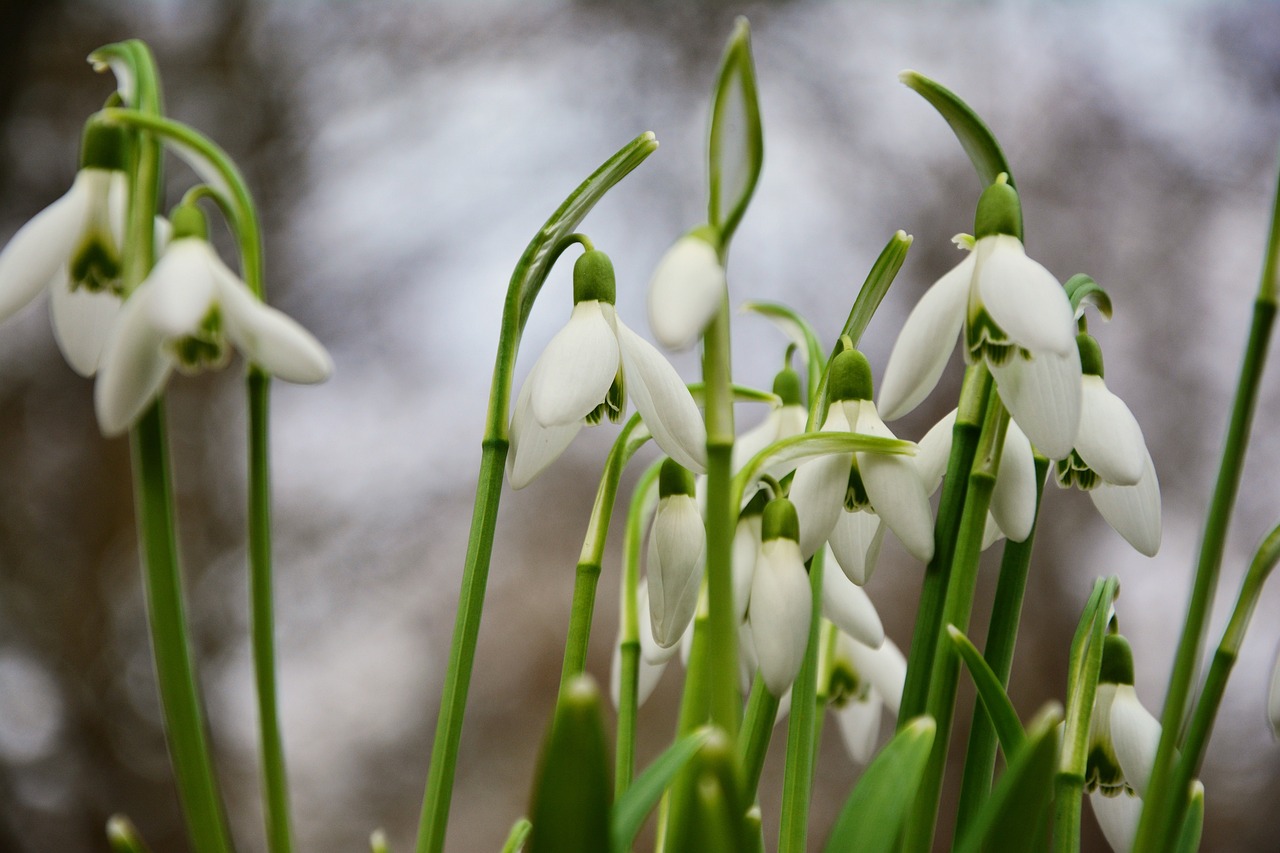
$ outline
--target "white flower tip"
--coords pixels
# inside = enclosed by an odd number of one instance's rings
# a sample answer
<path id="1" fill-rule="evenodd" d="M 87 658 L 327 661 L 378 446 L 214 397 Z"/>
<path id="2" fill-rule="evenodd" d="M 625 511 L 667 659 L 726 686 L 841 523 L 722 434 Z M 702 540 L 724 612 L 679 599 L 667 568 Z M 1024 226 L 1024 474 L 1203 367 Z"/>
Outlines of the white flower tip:
<path id="1" fill-rule="evenodd" d="M 699 237 L 686 235 L 677 241 L 658 263 L 650 283 L 648 305 L 650 324 L 656 338 L 667 348 L 681 350 L 693 345 L 719 309 L 725 292 L 725 276 L 714 246 Z"/>

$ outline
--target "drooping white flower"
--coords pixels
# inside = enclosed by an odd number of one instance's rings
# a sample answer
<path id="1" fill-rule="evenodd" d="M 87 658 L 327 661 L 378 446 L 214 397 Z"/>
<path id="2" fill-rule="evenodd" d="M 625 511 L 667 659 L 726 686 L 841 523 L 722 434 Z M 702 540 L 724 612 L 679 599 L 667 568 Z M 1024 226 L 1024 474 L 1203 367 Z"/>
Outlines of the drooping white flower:
<path id="1" fill-rule="evenodd" d="M 892 714 L 897 714 L 905 681 L 906 661 L 898 647 L 886 637 L 878 647 L 868 646 L 838 631 L 830 671 L 832 676 L 828 686 L 828 704 L 835 715 L 843 741 L 852 760 L 859 764 L 867 764 L 873 756 L 880 728 L 882 709 L 887 707 Z"/>
<path id="2" fill-rule="evenodd" d="M 873 648 L 878 648 L 885 640 L 884 628 L 877 611 L 866 592 L 843 573 L 834 571 L 834 556 L 828 548 L 827 558 L 822 575 L 822 615 L 843 632 L 864 645 Z"/>
<path id="3" fill-rule="evenodd" d="M 585 423 L 597 423 L 605 416 L 619 420 L 630 397 L 660 448 L 684 467 L 701 473 L 705 468 L 705 426 L 690 393 L 673 368 L 654 347 L 632 331 L 616 315 L 613 304 L 615 289 L 612 265 L 604 252 L 588 251 L 579 258 L 574 269 L 574 308 L 568 323 L 553 338 L 535 364 L 517 398 L 511 423 L 508 477 L 513 489 L 525 486 L 558 457 Z"/>
<path id="4" fill-rule="evenodd" d="M 808 642 L 809 627 L 813 617 L 810 585 L 797 540 L 799 533 L 795 507 L 787 499 L 775 499 L 766 506 L 763 523 L 763 539 L 754 572 L 748 617 L 761 676 L 773 697 L 780 697 L 787 691 L 800 669 Z"/>
<path id="5" fill-rule="evenodd" d="M 95 392 L 95 407 L 102 432 L 110 437 L 128 429 L 154 400 L 175 368 L 190 373 L 227 364 L 232 343 L 247 359 L 274 376 L 296 383 L 318 383 L 331 375 L 333 364 L 327 352 L 309 332 L 283 313 L 262 303 L 217 255 L 204 236 L 204 217 L 194 206 L 185 205 L 174 215 L 174 238 L 148 276 L 127 299 L 105 345 Z"/>
<path id="6" fill-rule="evenodd" d="M 659 500 L 648 540 L 647 581 L 652 633 L 657 644 L 663 648 L 674 647 L 693 619 L 705 566 L 706 544 L 706 529 L 695 497 L 693 476 L 672 459 L 663 462 L 659 477 Z"/>
<path id="7" fill-rule="evenodd" d="M 123 235 L 128 198 L 126 139 L 121 129 L 92 122 L 86 127 L 80 169 L 69 191 L 19 229 L 0 255 L 0 321 L 14 314 L 47 288 L 51 295 L 50 311 L 55 339 L 71 367 L 86 378 L 96 373 L 104 341 L 120 309 Z"/>
<path id="8" fill-rule="evenodd" d="M 1161 500 L 1157 476 L 1139 424 L 1125 403 L 1105 386 L 1100 348 L 1091 336 L 1082 333 L 1079 337 L 1079 348 L 1083 365 L 1081 422 L 1074 449 L 1055 464 L 1058 483 L 1064 487 L 1075 486 L 1088 492 L 1093 503 L 1108 524 L 1140 552 L 1153 557 L 1158 551 L 1162 535 Z"/>
<path id="9" fill-rule="evenodd" d="M 637 675 L 637 707 L 643 704 L 654 690 L 669 661 L 677 653 L 677 645 L 666 649 L 658 645 L 653 636 L 651 622 L 646 614 L 649 609 L 648 584 L 642 581 L 636 588 L 637 629 L 640 650 Z M 619 707 L 621 688 L 621 658 L 622 620 L 619 619 L 619 640 L 614 644 L 610 675 L 611 696 L 615 707 Z"/>
<path id="10" fill-rule="evenodd" d="M 826 455 L 799 465 L 789 492 L 800 516 L 800 549 L 807 558 L 828 540 L 844 512 L 872 512 L 889 527 L 915 557 L 926 563 L 933 555 L 933 523 L 925 487 L 913 462 L 906 456 L 865 452 Z M 828 374 L 829 410 L 821 431 L 855 432 L 873 436 L 893 438 L 892 432 L 885 426 L 870 398 L 870 369 L 860 352 L 849 350 L 834 357 Z M 847 528 L 837 535 L 837 559 L 855 567 L 846 571 L 855 582 L 867 575 L 866 558 L 879 549 L 875 531 L 866 522 L 862 528 Z M 862 554 L 861 570 L 852 551 L 855 545 Z"/>
<path id="11" fill-rule="evenodd" d="M 805 402 L 799 373 L 787 366 L 776 375 L 773 385 L 773 392 L 779 399 L 780 405 L 772 408 L 761 423 L 736 438 L 732 453 L 732 470 L 736 473 L 758 453 L 779 440 L 804 433 L 808 419 L 808 408 Z M 785 465 L 767 468 L 762 472 L 779 479 L 791 470 L 791 466 Z"/>
<path id="12" fill-rule="evenodd" d="M 693 345 L 713 318 L 724 300 L 726 287 L 725 272 L 707 229 L 701 228 L 690 232 L 678 240 L 659 261 L 649 285 L 648 309 L 651 328 L 658 341 L 670 349 L 683 350 Z"/>
<path id="13" fill-rule="evenodd" d="M 1074 443 L 1080 412 L 1080 366 L 1075 344 L 1075 322 L 1070 302 L 1056 278 L 1040 264 L 1027 257 L 1019 236 L 1020 209 L 1016 191 L 1001 179 L 985 190 L 977 208 L 974 251 L 930 288 L 906 320 L 890 357 L 881 387 L 880 410 L 891 421 L 913 410 L 935 386 L 950 356 L 954 342 L 963 331 L 967 359 L 987 361 L 1005 406 L 1040 452 L 1053 459 L 1067 455 Z"/>

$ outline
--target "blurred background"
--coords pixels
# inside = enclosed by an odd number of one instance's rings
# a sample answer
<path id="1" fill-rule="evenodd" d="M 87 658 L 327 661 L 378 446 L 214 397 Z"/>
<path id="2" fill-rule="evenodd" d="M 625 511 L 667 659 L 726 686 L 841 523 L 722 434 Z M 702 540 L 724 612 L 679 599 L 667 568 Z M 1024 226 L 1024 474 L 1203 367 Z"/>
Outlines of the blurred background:
<path id="1" fill-rule="evenodd" d="M 1095 575 L 1121 575 L 1120 618 L 1137 654 L 1139 695 L 1155 710 L 1163 694 L 1260 264 L 1280 136 L 1280 4 L 1191 4 L 566 2 L 498 3 L 8 0 L 0 5 L 0 241 L 67 189 L 75 173 L 81 124 L 113 88 L 83 62 L 93 47 L 130 36 L 148 40 L 161 63 L 170 113 L 217 139 L 244 167 L 265 217 L 270 297 L 327 344 L 339 367 L 326 386 L 275 386 L 273 431 L 282 707 L 300 850 L 364 850 L 370 829 L 385 826 L 395 850 L 411 848 L 452 625 L 502 298 L 513 263 L 544 220 L 583 177 L 638 132 L 655 130 L 663 147 L 601 203 L 583 226 L 619 270 L 619 312 L 645 334 L 644 284 L 665 247 L 705 216 L 704 138 L 710 86 L 735 14 L 751 17 L 765 126 L 765 173 L 732 250 L 730 298 L 783 300 L 806 313 L 830 343 L 873 259 L 896 228 L 916 237 L 907 264 L 863 342 L 878 377 L 905 312 L 958 257 L 949 237 L 970 228 L 979 185 L 945 124 L 895 76 L 914 67 L 961 93 L 992 125 L 1016 171 L 1025 206 L 1028 251 L 1061 278 L 1088 271 L 1113 294 L 1116 321 L 1092 324 L 1107 354 L 1107 380 L 1141 421 L 1163 485 L 1165 540 L 1156 559 L 1138 557 L 1077 493 L 1049 487 L 1011 690 L 1024 716 L 1064 692 L 1068 639 Z M 138 573 L 126 441 L 101 439 L 92 415 L 91 388 L 61 362 L 40 303 L 3 325 L 0 351 L 0 851 L 101 851 L 107 816 L 128 812 L 157 851 L 186 850 L 162 737 Z M 448 841 L 451 851 L 495 851 L 527 803 L 528 783 L 557 682 L 576 556 L 612 426 L 586 431 L 554 467 L 524 491 L 505 494 Z M 244 412 L 239 369 L 171 383 L 170 406 L 189 603 L 213 737 L 240 850 L 262 851 L 244 559 Z M 1279 844 L 1280 752 L 1265 724 L 1266 685 L 1280 635 L 1280 589 L 1267 590 L 1225 699 L 1206 767 L 1206 851 L 1274 851 Z M 1280 514 L 1280 382 L 1273 373 L 1262 399 L 1210 640 L 1214 643 L 1252 549 Z M 906 646 L 922 571 L 890 540 L 869 589 L 894 640 Z M 817 849 L 858 772 L 827 725 L 816 785 L 812 846 Z M 766 321 L 744 315 L 735 330 L 735 376 L 767 387 L 786 343 Z M 554 273 L 525 333 L 521 378 L 570 308 L 567 266 Z M 616 627 L 617 525 L 600 587 L 589 669 L 604 682 Z M 641 714 L 641 757 L 655 755 L 672 730 L 680 679 L 669 672 Z M 953 404 L 958 356 L 942 389 L 894 429 L 916 439 Z M 781 763 L 770 762 L 762 798 L 768 827 L 777 808 Z M 981 636 L 995 571 L 985 574 L 972 633 Z M 169 204 L 193 179 L 175 162 Z M 1085 849 L 1106 850 L 1086 810 Z M 672 358 L 685 377 L 696 378 L 694 355 Z M 764 411 L 742 407 L 739 423 L 752 426 Z"/>

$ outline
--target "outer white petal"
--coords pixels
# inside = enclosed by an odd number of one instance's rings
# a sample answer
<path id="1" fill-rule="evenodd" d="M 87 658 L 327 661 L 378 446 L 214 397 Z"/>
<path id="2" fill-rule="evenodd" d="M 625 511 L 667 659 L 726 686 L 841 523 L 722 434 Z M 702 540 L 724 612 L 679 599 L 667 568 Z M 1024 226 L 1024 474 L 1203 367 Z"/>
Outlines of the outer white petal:
<path id="1" fill-rule="evenodd" d="M 581 420 L 559 427 L 542 427 L 533 416 L 529 402 L 530 384 L 526 380 L 518 396 L 509 434 L 510 450 L 507 460 L 507 477 L 513 489 L 523 488 L 558 458 L 571 442 L 582 426 Z"/>
<path id="2" fill-rule="evenodd" d="M 900 649 L 887 637 L 879 648 L 872 648 L 856 643 L 851 643 L 848 652 L 859 674 L 866 679 L 883 699 L 886 705 L 894 715 L 898 713 L 906 676 L 907 662 Z"/>
<path id="3" fill-rule="evenodd" d="M 829 560 L 823 571 L 822 601 L 823 615 L 854 640 L 872 647 L 879 647 L 884 641 L 885 637 L 883 625 L 873 604 L 862 588 L 854 584 L 841 572 L 836 572 Z"/>
<path id="4" fill-rule="evenodd" d="M 991 499 L 990 512 L 1003 533 L 1013 542 L 1023 542 L 1029 536 L 1035 520 L 1036 508 L 1036 485 L 1034 458 L 1031 444 L 1016 423 L 1011 420 L 1008 425 L 997 477 Z"/>
<path id="5" fill-rule="evenodd" d="M 770 409 L 767 415 L 758 425 L 738 436 L 735 440 L 732 452 L 732 470 L 736 472 L 761 450 L 778 439 L 781 419 L 781 407 Z"/>
<path id="6" fill-rule="evenodd" d="M 1131 785 L 1140 797 L 1145 796 L 1161 733 L 1160 723 L 1140 702 L 1132 685 L 1118 685 L 1111 706 L 1110 718 L 1112 743 L 1126 782 Z"/>
<path id="7" fill-rule="evenodd" d="M 846 576 L 855 584 L 861 585 L 867 582 L 874 572 L 883 539 L 885 527 L 874 513 L 863 511 L 851 512 L 841 512 L 828 539 L 833 555 Z"/>
<path id="8" fill-rule="evenodd" d="M 1114 486 L 1103 483 L 1088 492 L 1095 506 L 1107 523 L 1137 550 L 1147 556 L 1153 556 L 1158 552 L 1162 536 L 1161 499 L 1158 479 L 1149 453 L 1144 455 L 1144 472 L 1135 486 Z"/>
<path id="9" fill-rule="evenodd" d="M 779 538 L 763 543 L 753 582 L 749 617 L 761 674 L 766 686 L 774 697 L 781 697 L 793 682 L 803 661 L 812 613 L 812 601 L 808 576 L 804 569 L 798 546 L 790 540 Z"/>
<path id="10" fill-rule="evenodd" d="M 684 349 L 694 344 L 715 315 L 725 296 L 725 274 L 714 248 L 704 240 L 686 235 L 676 242 L 658 263 L 649 286 L 648 304 L 650 325 L 659 342 L 670 349 Z"/>
<path id="11" fill-rule="evenodd" d="M 172 369 L 173 362 L 163 348 L 163 336 L 151 325 L 148 301 L 152 289 L 145 281 L 123 305 L 119 318 L 103 350 L 101 366 L 94 390 L 95 408 L 101 430 L 108 438 L 122 433 L 132 425 L 159 393 Z"/>
<path id="12" fill-rule="evenodd" d="M 152 291 L 148 301 L 152 324 L 168 338 L 182 338 L 195 332 L 206 317 L 218 298 L 218 287 L 215 280 L 213 263 L 215 259 L 212 247 L 203 239 L 189 237 L 176 240 L 170 245 L 148 276 Z"/>
<path id="13" fill-rule="evenodd" d="M 678 649 L 676 645 L 664 648 L 657 643 L 653 635 L 651 619 L 646 618 L 649 611 L 649 590 L 647 581 L 637 585 L 637 601 L 638 633 L 642 660 L 652 665 L 664 664 L 676 655 Z"/>
<path id="14" fill-rule="evenodd" d="M 21 227 L 0 254 L 0 320 L 6 319 L 30 302 L 55 276 L 68 260 L 80 237 L 88 214 L 93 178 L 82 169 L 69 191 Z"/>
<path id="15" fill-rule="evenodd" d="M 1082 459 L 1107 483 L 1119 486 L 1131 486 L 1137 483 L 1142 473 L 1146 447 L 1140 426 L 1125 403 L 1117 396 L 1108 390 L 1103 379 L 1094 375 L 1084 375 L 1082 379 L 1082 401 L 1080 425 L 1074 448 Z"/>
<path id="16" fill-rule="evenodd" d="M 745 616 L 748 605 L 758 552 L 761 545 L 762 527 L 762 516 L 758 514 L 740 516 L 736 526 L 732 547 L 732 573 L 735 615 L 735 623 L 741 623 Z"/>
<path id="17" fill-rule="evenodd" d="M 850 757 L 857 764 L 867 764 L 873 756 L 879 733 L 882 703 L 880 696 L 872 694 L 865 699 L 851 699 L 842 707 L 835 709 L 835 715 L 841 736 Z"/>
<path id="18" fill-rule="evenodd" d="M 948 464 L 952 445 L 954 426 L 958 410 L 953 409 L 930 429 L 917 445 L 917 453 L 913 458 L 918 472 L 927 492 L 931 495 L 936 491 L 942 480 Z"/>
<path id="19" fill-rule="evenodd" d="M 655 515 L 648 542 L 647 581 L 653 636 L 659 647 L 668 648 L 676 644 L 692 620 L 697 606 L 699 589 L 705 565 L 706 530 L 695 499 L 687 495 L 673 495 L 660 501 Z"/>
<path id="20" fill-rule="evenodd" d="M 832 454 L 804 462 L 797 468 L 788 497 L 795 506 L 800 526 L 800 550 L 806 559 L 814 554 L 829 537 L 843 509 L 853 454 Z"/>
<path id="21" fill-rule="evenodd" d="M 647 629 L 648 620 L 644 618 L 644 611 L 647 607 L 645 588 L 643 584 L 637 590 L 641 652 L 638 663 L 637 684 L 637 707 L 643 704 L 652 693 L 666 667 L 666 660 L 655 663 L 647 658 L 645 653 L 647 633 L 649 637 L 649 644 L 656 648 Z M 621 633 L 619 633 L 619 641 L 615 642 L 611 661 L 610 678 L 611 695 L 615 708 L 620 704 L 621 670 Z"/>
<path id="22" fill-rule="evenodd" d="M 1074 447 L 1080 421 L 1081 399 L 1081 372 L 1079 352 L 1073 347 L 1066 357 L 1043 352 L 1028 360 L 1015 355 L 1004 365 L 990 365 L 1001 398 L 1010 413 L 1036 448 L 1049 459 L 1063 459 Z"/>
<path id="23" fill-rule="evenodd" d="M 111 293 L 92 293 L 82 289 L 72 291 L 65 270 L 56 275 L 50 287 L 50 314 L 55 340 L 71 367 L 82 376 L 89 377 L 96 373 L 101 359 L 103 348 L 122 306 L 121 298 Z"/>
<path id="24" fill-rule="evenodd" d="M 674 369 L 658 350 L 631 330 L 619 319 L 616 326 L 628 395 L 661 449 L 681 465 L 696 473 L 704 473 L 706 468 L 706 429 L 701 415 L 686 386 Z"/>
<path id="25" fill-rule="evenodd" d="M 222 319 L 227 336 L 247 359 L 274 376 L 290 382 L 308 384 L 324 381 L 333 373 L 333 362 L 328 353 L 315 337 L 294 320 L 278 310 L 260 302 L 248 289 L 216 256 L 212 256 L 214 277 L 217 284 L 217 299 L 222 310 Z"/>
<path id="26" fill-rule="evenodd" d="M 993 516 L 989 512 L 985 520 L 981 550 L 985 551 L 998 541 L 1000 541 L 1005 535 L 996 522 Z"/>
<path id="27" fill-rule="evenodd" d="M 934 550 L 933 520 L 927 493 L 916 466 L 908 456 L 862 452 L 856 454 L 857 464 L 868 497 L 875 512 L 917 559 L 926 563 L 932 558 Z M 880 437 L 894 437 L 878 416 L 873 404 L 868 401 L 861 404 L 855 432 Z"/>
<path id="28" fill-rule="evenodd" d="M 1093 791 L 1089 796 L 1092 809 L 1105 838 L 1115 853 L 1129 853 L 1135 838 L 1143 804 L 1142 799 L 1126 794 L 1109 797 L 1104 795 L 1099 791 Z"/>
<path id="29" fill-rule="evenodd" d="M 907 318 L 892 351 L 880 386 L 879 407 L 886 419 L 893 420 L 913 410 L 935 387 L 949 359 L 964 323 L 968 298 L 975 264 L 975 257 L 971 252 L 964 260 L 929 288 Z"/>
<path id="30" fill-rule="evenodd" d="M 979 239 L 974 252 L 977 262 L 975 277 L 979 296 L 988 314 L 1012 341 L 1038 354 L 1048 351 L 1063 357 L 1076 349 L 1074 313 L 1064 290 L 1056 278 L 1042 265 L 1026 256 L 1022 243 L 1013 236 L 997 235 Z"/>
<path id="31" fill-rule="evenodd" d="M 618 340 L 600 302 L 595 300 L 586 300 L 575 305 L 568 323 L 554 336 L 538 359 L 530 374 L 532 411 L 538 421 L 545 426 L 558 426 L 582 419 L 605 399 L 619 367 Z"/>

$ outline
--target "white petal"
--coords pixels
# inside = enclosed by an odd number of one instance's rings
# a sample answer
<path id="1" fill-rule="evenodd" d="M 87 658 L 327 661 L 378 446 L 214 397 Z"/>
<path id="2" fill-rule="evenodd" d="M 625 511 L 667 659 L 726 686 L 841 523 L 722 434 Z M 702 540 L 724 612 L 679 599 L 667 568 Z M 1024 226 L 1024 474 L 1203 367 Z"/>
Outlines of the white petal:
<path id="1" fill-rule="evenodd" d="M 1117 396 L 1108 390 L 1103 379 L 1094 375 L 1082 376 L 1082 401 L 1080 427 L 1076 438 L 1075 449 L 1083 461 L 1107 483 L 1119 486 L 1131 486 L 1137 483 L 1142 473 L 1146 448 L 1140 426 L 1125 403 Z"/>
<path id="2" fill-rule="evenodd" d="M 95 408 L 101 431 L 108 437 L 118 435 L 128 429 L 151 403 L 162 388 L 174 364 L 163 348 L 163 336 L 151 325 L 148 301 L 152 290 L 145 281 L 124 303 L 118 319 L 104 348 L 98 377 L 94 388 Z"/>
<path id="3" fill-rule="evenodd" d="M 1143 474 L 1135 486 L 1113 486 L 1102 482 L 1088 493 L 1098 511 L 1112 528 L 1141 553 L 1147 556 L 1153 556 L 1158 552 L 1162 535 L 1161 508 L 1161 498 L 1158 480 L 1150 455 L 1145 453 Z"/>
<path id="4" fill-rule="evenodd" d="M 530 388 L 527 380 L 518 397 L 512 420 L 509 437 L 510 446 L 507 461 L 507 476 L 513 489 L 520 489 L 527 485 L 561 455 L 581 428 L 581 420 L 559 427 L 544 427 L 534 418 L 529 404 Z"/>
<path id="5" fill-rule="evenodd" d="M 69 191 L 21 227 L 0 254 L 0 320 L 8 318 L 30 302 L 52 280 L 69 258 L 80 238 L 89 209 L 92 180 L 85 172 L 99 170 L 81 170 Z"/>
<path id="6" fill-rule="evenodd" d="M 289 382 L 311 384 L 326 380 L 333 373 L 333 362 L 327 351 L 314 336 L 286 314 L 259 301 L 237 277 L 215 255 L 213 269 L 226 335 L 246 358 L 270 374 Z"/>
<path id="7" fill-rule="evenodd" d="M 735 440 L 732 451 L 732 470 L 736 473 L 753 457 L 767 446 L 777 440 L 780 423 L 780 408 L 771 408 L 766 416 L 758 425 L 738 436 Z"/>
<path id="8" fill-rule="evenodd" d="M 985 551 L 998 541 L 1004 538 L 1005 535 L 996 522 L 993 516 L 988 512 L 984 525 L 983 536 L 980 550 Z"/>
<path id="9" fill-rule="evenodd" d="M 896 715 L 899 709 L 906 676 L 907 662 L 900 649 L 887 637 L 879 648 L 873 648 L 854 642 L 848 648 L 848 652 L 860 676 L 866 679 L 883 699 L 887 707 Z"/>
<path id="10" fill-rule="evenodd" d="M 153 291 L 148 301 L 152 324 L 168 338 L 181 338 L 193 334 L 207 317 L 217 298 L 217 289 L 213 269 L 213 250 L 206 240 L 196 238 L 184 238 L 173 241 L 147 277 Z"/>
<path id="11" fill-rule="evenodd" d="M 972 253 L 929 288 L 907 318 L 891 353 L 880 387 L 879 408 L 887 420 L 893 420 L 913 410 L 935 387 L 947 363 L 963 326 L 975 261 Z"/>
<path id="12" fill-rule="evenodd" d="M 1110 716 L 1112 743 L 1126 782 L 1131 785 L 1140 797 L 1145 796 L 1161 734 L 1160 722 L 1142 706 L 1132 685 L 1118 685 L 1112 702 Z"/>
<path id="13" fill-rule="evenodd" d="M 732 572 L 735 614 L 735 624 L 742 622 L 745 616 L 749 601 L 756 560 L 761 543 L 762 529 L 762 516 L 758 514 L 740 516 L 736 526 L 732 547 Z"/>
<path id="14" fill-rule="evenodd" d="M 871 578 L 878 559 L 885 527 L 874 513 L 864 511 L 850 512 L 841 511 L 828 539 L 833 555 L 846 576 L 855 584 L 862 585 Z"/>
<path id="15" fill-rule="evenodd" d="M 647 661 L 642 652 L 638 661 L 636 702 L 638 707 L 644 704 L 654 690 L 666 667 L 665 663 L 654 664 Z M 621 645 L 620 640 L 614 643 L 610 671 L 610 688 L 611 696 L 615 709 L 620 705 L 621 671 Z M 645 621 L 642 617 L 641 624 Z"/>
<path id="16" fill-rule="evenodd" d="M 800 529 L 800 550 L 806 559 L 814 554 L 829 537 L 843 509 L 853 454 L 831 454 L 804 462 L 797 468 L 788 496 L 796 508 Z"/>
<path id="17" fill-rule="evenodd" d="M 842 707 L 834 709 L 841 737 L 850 756 L 855 763 L 865 765 L 870 761 L 874 754 L 876 742 L 879 734 L 882 702 L 878 696 L 870 696 L 865 700 L 851 699 Z"/>
<path id="18" fill-rule="evenodd" d="M 762 546 L 753 581 L 749 617 L 762 677 L 771 694 L 776 697 L 782 696 L 794 680 L 802 664 L 808 640 L 809 627 L 812 616 L 812 601 L 809 581 L 796 543 L 783 538 L 766 541 Z"/>
<path id="19" fill-rule="evenodd" d="M 1074 447 L 1080 420 L 1081 398 L 1081 369 L 1078 351 L 1073 347 L 1066 357 L 1048 353 L 1037 354 L 1029 360 L 1016 355 L 1004 365 L 989 365 L 1001 398 L 1010 413 L 1039 452 L 1050 459 L 1063 459 Z"/>
<path id="20" fill-rule="evenodd" d="M 917 445 L 917 454 L 913 457 L 919 475 L 928 494 L 932 495 L 937 489 L 946 471 L 950 456 L 957 410 L 953 409 L 930 429 Z"/>
<path id="21" fill-rule="evenodd" d="M 700 413 L 684 382 L 657 349 L 630 330 L 621 320 L 616 320 L 616 326 L 628 395 L 661 449 L 681 465 L 698 474 L 706 471 L 706 428 Z"/>
<path id="22" fill-rule="evenodd" d="M 857 641 L 872 647 L 878 647 L 885 639 L 883 625 L 873 604 L 863 589 L 852 582 L 841 572 L 834 571 L 835 566 L 824 565 L 822 595 L 823 615 L 845 633 Z"/>
<path id="23" fill-rule="evenodd" d="M 1143 804 L 1140 798 L 1125 794 L 1108 797 L 1099 791 L 1090 792 L 1089 799 L 1097 822 L 1114 853 L 1129 853 L 1135 838 Z"/>
<path id="24" fill-rule="evenodd" d="M 647 557 L 647 575 L 650 609 L 654 639 L 663 648 L 674 647 L 692 620 L 697 605 L 699 589 L 705 565 L 706 531 L 694 497 L 683 495 L 673 495 L 659 501 L 649 537 Z"/>
<path id="25" fill-rule="evenodd" d="M 1029 536 L 1035 521 L 1036 511 L 1036 482 L 1033 452 L 1029 441 L 1015 422 L 1011 420 L 1008 425 L 996 480 L 991 499 L 990 512 L 1003 533 L 1013 542 L 1023 542 Z"/>
<path id="26" fill-rule="evenodd" d="M 895 534 L 913 556 L 926 563 L 932 558 L 934 550 L 933 520 L 927 492 L 916 467 L 909 457 L 901 455 L 861 452 L 856 454 L 857 465 L 868 497 L 875 512 Z M 873 405 L 868 402 L 861 407 L 855 428 L 856 432 L 879 437 L 894 437 L 880 419 Z"/>
<path id="27" fill-rule="evenodd" d="M 676 242 L 660 261 L 650 281 L 648 303 L 650 326 L 659 342 L 670 349 L 684 349 L 695 343 L 720 307 L 725 295 L 725 274 L 714 249 L 707 241 L 686 235 Z"/>
<path id="28" fill-rule="evenodd" d="M 1026 256 L 1022 243 L 1016 238 L 1004 234 L 980 239 L 974 251 L 977 260 L 976 281 L 980 300 L 991 318 L 1007 335 L 1010 340 L 1036 354 L 1048 352 L 1064 357 L 1076 349 L 1076 326 L 1070 302 L 1058 280 L 1042 265 Z"/>
<path id="29" fill-rule="evenodd" d="M 50 314 L 55 340 L 71 367 L 81 376 L 89 377 L 95 374 L 99 366 L 104 346 L 122 307 L 122 300 L 114 294 L 105 292 L 93 293 L 82 288 L 73 291 L 64 269 L 56 276 L 50 287 Z"/>
<path id="30" fill-rule="evenodd" d="M 575 305 L 569 321 L 552 339 L 537 361 L 528 380 L 532 385 L 532 409 L 537 420 L 545 426 L 558 426 L 581 420 L 605 399 L 617 373 L 619 364 L 618 339 L 598 300 L 586 300 Z"/>
<path id="31" fill-rule="evenodd" d="M 638 633 L 642 660 L 652 665 L 664 664 L 676 655 L 678 646 L 662 647 L 656 642 L 652 629 L 652 621 L 649 617 L 649 587 L 646 580 L 637 586 L 637 605 Z"/>

